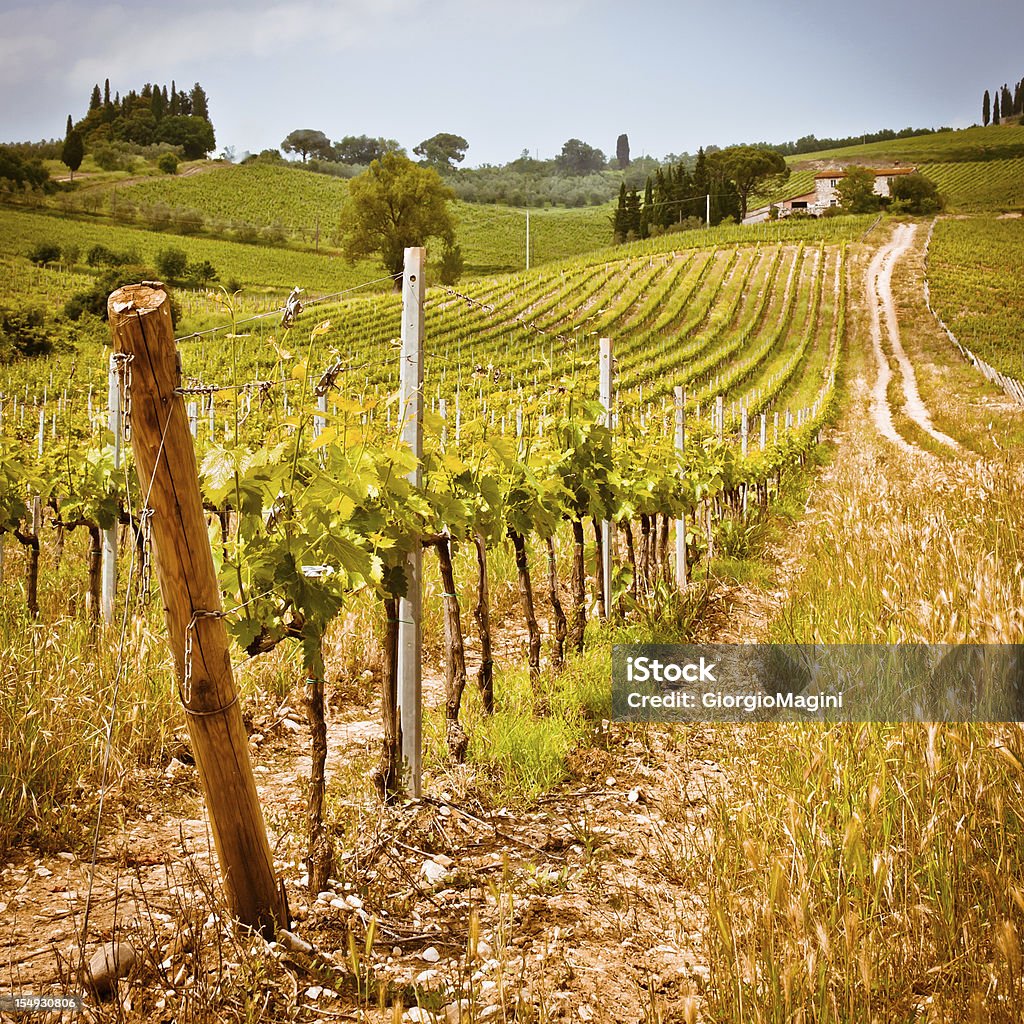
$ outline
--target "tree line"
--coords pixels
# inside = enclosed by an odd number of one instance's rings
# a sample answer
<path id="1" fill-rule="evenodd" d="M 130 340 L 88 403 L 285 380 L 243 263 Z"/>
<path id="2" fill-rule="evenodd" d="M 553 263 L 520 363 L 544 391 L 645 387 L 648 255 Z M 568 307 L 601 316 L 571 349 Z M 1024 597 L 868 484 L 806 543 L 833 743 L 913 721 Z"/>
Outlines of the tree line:
<path id="1" fill-rule="evenodd" d="M 700 149 L 692 167 L 685 161 L 659 168 L 646 179 L 642 202 L 637 189 L 629 189 L 623 181 L 612 223 L 614 239 L 618 243 L 660 235 L 670 230 L 703 224 L 716 225 L 726 220 L 741 221 L 746 215 L 750 197 L 755 189 L 771 180 L 780 182 L 789 176 L 789 170 L 781 154 L 771 149 L 753 146 L 734 146 L 712 152 Z"/>
<path id="2" fill-rule="evenodd" d="M 982 101 L 982 124 L 987 127 L 990 123 L 996 125 L 1011 117 L 1024 117 L 1024 77 L 1014 85 L 1012 92 L 1008 85 L 1004 83 L 1000 88 L 993 90 L 992 95 L 986 88 Z"/>

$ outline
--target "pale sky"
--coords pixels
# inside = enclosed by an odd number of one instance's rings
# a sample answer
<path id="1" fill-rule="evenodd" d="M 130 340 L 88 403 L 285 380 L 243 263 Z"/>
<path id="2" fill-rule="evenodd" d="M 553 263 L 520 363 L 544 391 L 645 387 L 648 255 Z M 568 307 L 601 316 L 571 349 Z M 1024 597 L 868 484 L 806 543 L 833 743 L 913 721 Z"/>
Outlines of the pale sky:
<path id="1" fill-rule="evenodd" d="M 219 146 L 253 151 L 276 146 L 293 128 L 318 128 L 333 139 L 362 134 L 395 138 L 410 151 L 421 140 L 443 130 L 464 136 L 470 143 L 465 166 L 507 162 L 526 148 L 542 157 L 556 155 L 565 139 L 577 137 L 613 156 L 617 134 L 628 132 L 633 156 L 695 150 L 703 144 L 790 140 L 806 134 L 840 136 L 907 126 L 965 126 L 980 120 L 981 92 L 1024 77 L 1024 3 L 1008 0 L 984 4 L 922 0 L 800 0 L 776 3 L 740 0 L 663 3 L 647 0 L 263 0 L 229 5 L 222 0 L 138 0 L 134 3 L 0 0 L 0 141 L 62 137 L 67 114 L 84 115 L 92 85 L 109 77 L 112 91 L 126 92 L 150 81 L 188 87 L 200 80 L 208 94 Z"/>

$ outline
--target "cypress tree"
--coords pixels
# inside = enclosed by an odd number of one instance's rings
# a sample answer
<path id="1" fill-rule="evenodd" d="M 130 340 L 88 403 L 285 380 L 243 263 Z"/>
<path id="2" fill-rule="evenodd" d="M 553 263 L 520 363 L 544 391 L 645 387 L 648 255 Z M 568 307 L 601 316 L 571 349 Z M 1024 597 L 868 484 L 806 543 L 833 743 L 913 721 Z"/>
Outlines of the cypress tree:
<path id="1" fill-rule="evenodd" d="M 626 234 L 627 239 L 631 233 L 634 238 L 639 237 L 641 224 L 641 214 L 639 193 L 634 189 L 627 191 L 626 202 L 626 214 L 625 218 Z"/>
<path id="2" fill-rule="evenodd" d="M 624 133 L 618 137 L 616 147 L 616 157 L 620 169 L 626 169 L 630 163 L 630 154 L 628 136 Z"/>
<path id="3" fill-rule="evenodd" d="M 199 83 L 197 81 L 190 92 L 191 110 L 192 116 L 199 117 L 209 120 L 208 105 L 207 95 Z"/>
<path id="4" fill-rule="evenodd" d="M 105 81 L 104 88 L 103 103 L 104 107 L 109 107 L 111 103 L 110 92 L 110 86 L 109 77 Z"/>
<path id="5" fill-rule="evenodd" d="M 1009 116 L 1013 111 L 1013 101 L 1012 96 L 1006 84 L 1003 84 L 1001 91 L 1001 109 L 1004 117 Z"/>
<path id="6" fill-rule="evenodd" d="M 618 202 L 615 213 L 613 217 L 613 236 L 616 243 L 624 242 L 627 230 L 627 192 L 625 182 L 622 182 L 619 191 Z"/>
<path id="7" fill-rule="evenodd" d="M 984 93 L 982 107 L 982 116 L 983 126 L 988 126 L 991 120 L 991 101 L 989 91 L 986 89 Z"/>
<path id="8" fill-rule="evenodd" d="M 653 194 L 652 180 L 649 175 L 646 182 L 643 204 L 640 212 L 639 235 L 640 239 L 647 239 L 650 235 L 650 226 L 654 219 L 655 212 Z"/>
<path id="9" fill-rule="evenodd" d="M 992 118 L 993 124 L 998 125 L 1001 117 L 1000 112 L 1000 98 L 998 92 L 995 96 L 993 103 L 993 111 Z"/>
<path id="10" fill-rule="evenodd" d="M 100 108 L 102 102 L 100 89 L 98 84 L 95 84 L 92 92 L 89 105 L 89 111 Z"/>
<path id="11" fill-rule="evenodd" d="M 74 128 L 71 116 L 69 113 L 66 125 L 66 133 L 61 156 L 62 162 L 69 168 L 71 181 L 75 172 L 80 167 L 84 156 L 84 147 L 81 135 Z"/>
<path id="12" fill-rule="evenodd" d="M 174 80 L 172 80 L 168 109 L 169 114 L 173 116 L 178 114 L 180 109 L 179 97 L 176 88 Z"/>
<path id="13" fill-rule="evenodd" d="M 693 193 L 698 197 L 693 201 L 700 204 L 699 210 L 695 211 L 697 217 L 703 221 L 706 217 L 705 203 L 701 201 L 706 194 L 710 192 L 710 176 L 708 168 L 706 155 L 703 146 L 698 151 L 693 176 Z"/>

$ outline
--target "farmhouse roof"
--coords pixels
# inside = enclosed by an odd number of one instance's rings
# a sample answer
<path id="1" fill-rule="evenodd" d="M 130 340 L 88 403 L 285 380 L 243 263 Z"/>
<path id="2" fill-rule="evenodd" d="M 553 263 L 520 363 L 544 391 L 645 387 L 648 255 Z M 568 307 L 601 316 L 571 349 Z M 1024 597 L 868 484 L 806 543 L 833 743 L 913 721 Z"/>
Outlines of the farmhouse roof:
<path id="1" fill-rule="evenodd" d="M 884 168 L 866 168 L 874 173 L 875 177 L 884 176 L 902 175 L 915 173 L 916 168 L 912 167 L 900 166 L 902 167 Z M 815 180 L 820 179 L 841 177 L 845 176 L 848 168 L 836 168 L 816 173 Z"/>

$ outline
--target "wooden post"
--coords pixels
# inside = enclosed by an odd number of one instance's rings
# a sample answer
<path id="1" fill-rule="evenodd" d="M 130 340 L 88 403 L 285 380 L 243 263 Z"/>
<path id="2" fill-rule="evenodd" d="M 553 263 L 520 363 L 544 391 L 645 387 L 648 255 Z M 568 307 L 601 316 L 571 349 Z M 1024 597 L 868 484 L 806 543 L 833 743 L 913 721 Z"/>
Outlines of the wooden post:
<path id="1" fill-rule="evenodd" d="M 610 431 L 614 428 L 612 391 L 613 387 L 612 343 L 610 338 L 600 338 L 599 367 L 600 400 L 605 410 L 603 420 Z M 607 619 L 611 606 L 612 542 L 612 520 L 604 519 L 601 524 L 602 549 L 601 554 L 602 581 L 601 617 Z"/>
<path id="2" fill-rule="evenodd" d="M 131 386 L 125 402 L 131 401 L 131 438 L 143 501 L 153 511 L 152 528 L 157 570 L 182 703 L 207 803 L 220 866 L 232 912 L 242 922 L 269 937 L 288 924 L 282 891 L 278 886 L 249 756 L 248 740 L 235 687 L 219 589 L 203 511 L 194 450 L 184 403 L 175 390 L 181 382 L 168 298 L 161 284 L 153 282 L 119 288 L 107 301 L 114 351 L 124 356 L 131 371 Z"/>
<path id="3" fill-rule="evenodd" d="M 676 520 L 676 584 L 682 592 L 687 588 L 688 582 L 686 547 L 686 525 L 684 516 Z M 674 390 L 675 406 L 675 444 L 677 452 L 681 455 L 685 452 L 685 392 L 683 386 L 676 386 Z"/>
<path id="4" fill-rule="evenodd" d="M 717 425 L 717 429 L 719 440 L 724 439 L 724 398 L 721 394 L 716 397 L 715 413 Z"/>
<path id="5" fill-rule="evenodd" d="M 748 450 L 748 428 L 749 430 L 748 413 L 746 407 L 742 407 L 741 414 L 741 454 L 743 458 L 746 458 Z"/>
<path id="6" fill-rule="evenodd" d="M 103 531 L 102 542 L 102 554 L 100 614 L 103 622 L 109 624 L 113 621 L 117 579 L 118 534 L 119 525 L 116 521 L 110 528 Z M 116 354 L 112 354 L 109 361 L 108 378 L 108 426 L 113 435 L 113 464 L 115 472 L 121 468 L 121 450 L 123 435 L 121 412 L 121 388 L 119 367 L 123 361 Z"/>
<path id="7" fill-rule="evenodd" d="M 421 795 L 421 663 L 422 641 L 421 607 L 422 601 L 422 549 L 417 545 L 407 558 L 406 569 L 407 595 L 399 601 L 398 672 L 398 708 L 401 725 L 402 758 L 408 773 L 409 790 L 415 798 Z M 405 249 L 402 301 L 400 392 L 401 396 L 401 436 L 418 463 L 407 479 L 417 488 L 422 484 L 423 410 L 423 364 L 422 343 L 424 331 L 425 249 L 420 246 Z"/>

